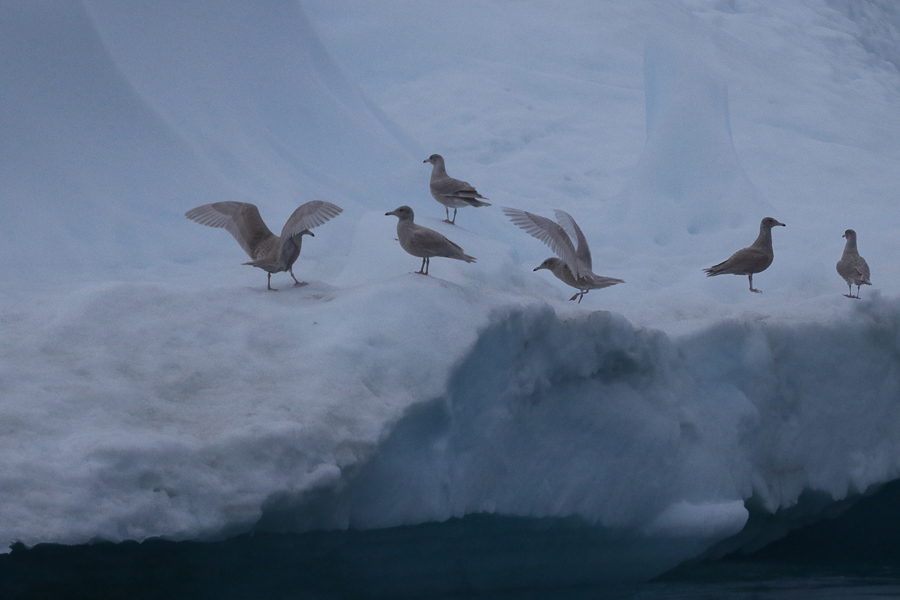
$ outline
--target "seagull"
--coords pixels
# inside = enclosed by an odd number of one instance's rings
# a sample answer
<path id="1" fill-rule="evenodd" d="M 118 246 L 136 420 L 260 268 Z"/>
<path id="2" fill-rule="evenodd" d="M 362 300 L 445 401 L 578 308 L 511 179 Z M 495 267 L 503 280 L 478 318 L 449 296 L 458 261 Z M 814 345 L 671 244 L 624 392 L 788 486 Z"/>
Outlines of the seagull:
<path id="1" fill-rule="evenodd" d="M 554 210 L 558 223 L 554 222 L 550 219 L 521 210 L 510 208 L 503 208 L 503 212 L 513 223 L 549 246 L 559 256 L 548 258 L 532 271 L 548 269 L 559 279 L 568 285 L 579 290 L 569 301 L 577 299 L 579 304 L 584 296 L 590 289 L 601 289 L 625 282 L 620 279 L 596 275 L 592 271 L 592 262 L 590 250 L 582 231 L 573 218 L 563 210 Z M 577 242 L 577 249 L 572 241 L 573 237 Z"/>
<path id="2" fill-rule="evenodd" d="M 837 263 L 836 268 L 839 275 L 848 283 L 849 289 L 849 293 L 845 295 L 846 297 L 860 299 L 859 292 L 861 284 L 872 285 L 870 279 L 870 269 L 864 258 L 859 255 L 857 248 L 857 234 L 853 229 L 847 229 L 842 237 L 846 238 L 846 243 L 841 260 Z M 852 284 L 857 285 L 857 296 L 852 295 Z"/>
<path id="3" fill-rule="evenodd" d="M 772 217 L 767 217 L 761 220 L 759 236 L 752 245 L 736 252 L 725 261 L 704 270 L 708 277 L 724 274 L 749 275 L 750 292 L 761 293 L 761 291 L 753 287 L 752 280 L 753 274 L 759 273 L 767 269 L 773 261 L 774 255 L 771 230 L 775 226 L 786 226 Z"/>
<path id="4" fill-rule="evenodd" d="M 464 253 L 462 248 L 438 232 L 414 223 L 414 212 L 410 207 L 403 205 L 393 211 L 385 213 L 386 217 L 392 215 L 398 217 L 397 231 L 398 239 L 402 248 L 409 254 L 423 259 L 422 266 L 416 273 L 427 275 L 431 257 L 443 257 L 461 260 L 469 263 L 476 262 L 475 258 Z"/>
<path id="5" fill-rule="evenodd" d="M 275 236 L 268 228 L 262 219 L 259 210 L 254 204 L 234 201 L 217 202 L 196 207 L 184 213 L 187 218 L 203 225 L 227 229 L 253 260 L 242 264 L 258 267 L 268 272 L 267 290 L 278 291 L 271 287 L 271 274 L 288 270 L 296 286 L 307 285 L 294 276 L 292 268 L 300 253 L 303 234 L 315 237 L 310 230 L 337 216 L 343 209 L 329 202 L 314 200 L 299 206 L 285 223 L 280 236 Z"/>
<path id="6" fill-rule="evenodd" d="M 433 163 L 433 168 L 430 181 L 430 191 L 435 200 L 445 206 L 446 217 L 445 222 L 454 225 L 458 208 L 468 206 L 478 207 L 491 205 L 478 199 L 488 200 L 479 193 L 469 183 L 449 177 L 446 171 L 444 159 L 440 154 L 433 154 L 423 163 Z M 450 207 L 454 208 L 453 220 L 450 219 L 449 212 Z"/>

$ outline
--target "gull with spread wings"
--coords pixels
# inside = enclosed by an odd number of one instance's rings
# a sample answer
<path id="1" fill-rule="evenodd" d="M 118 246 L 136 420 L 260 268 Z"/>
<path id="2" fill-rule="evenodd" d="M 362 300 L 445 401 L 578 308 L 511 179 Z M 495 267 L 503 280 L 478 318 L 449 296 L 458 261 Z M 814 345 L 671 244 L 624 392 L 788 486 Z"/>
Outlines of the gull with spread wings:
<path id="1" fill-rule="evenodd" d="M 294 276 L 292 268 L 300 253 L 303 235 L 316 236 L 309 230 L 326 222 L 341 213 L 343 209 L 329 202 L 314 200 L 299 206 L 285 223 L 280 236 L 275 236 L 264 223 L 258 209 L 254 204 L 234 201 L 217 202 L 196 207 L 184 213 L 187 218 L 203 225 L 227 229 L 253 260 L 244 264 L 260 268 L 268 272 L 268 290 L 276 291 L 271 285 L 271 273 L 288 271 L 294 280 L 295 286 L 306 285 Z"/>
<path id="2" fill-rule="evenodd" d="M 578 299 L 578 304 L 589 290 L 606 288 L 624 282 L 624 280 L 596 275 L 592 270 L 592 260 L 590 250 L 582 231 L 570 214 L 560 210 L 554 210 L 558 223 L 538 215 L 512 208 L 503 208 L 503 212 L 516 225 L 551 248 L 559 256 L 547 258 L 534 271 L 545 269 L 549 270 L 559 279 L 568 285 L 579 290 L 570 300 Z M 575 238 L 577 246 L 571 241 Z"/>

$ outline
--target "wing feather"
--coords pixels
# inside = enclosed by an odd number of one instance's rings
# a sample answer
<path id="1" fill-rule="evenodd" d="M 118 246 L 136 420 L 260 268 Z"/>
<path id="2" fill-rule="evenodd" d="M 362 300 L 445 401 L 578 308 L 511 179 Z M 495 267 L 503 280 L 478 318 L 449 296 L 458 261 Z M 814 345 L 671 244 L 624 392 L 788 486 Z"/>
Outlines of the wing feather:
<path id="1" fill-rule="evenodd" d="M 586 268 L 587 271 L 592 271 L 592 259 L 590 250 L 584 234 L 571 215 L 557 208 L 554 212 L 559 223 L 567 233 L 571 239 L 576 240 L 576 256 Z"/>
<path id="2" fill-rule="evenodd" d="M 484 198 L 472 185 L 467 182 L 448 177 L 434 180 L 431 185 L 435 193 L 444 195 L 457 196 L 471 198 Z"/>
<path id="3" fill-rule="evenodd" d="M 459 254 L 463 254 L 462 248 L 438 232 L 422 226 L 417 226 L 409 232 L 409 242 L 412 247 L 419 251 L 436 256 L 448 257 Z"/>
<path id="4" fill-rule="evenodd" d="M 534 237 L 548 245 L 567 265 L 577 279 L 582 276 L 585 272 L 579 262 L 576 250 L 571 239 L 562 226 L 550 219 L 521 210 L 510 208 L 503 208 L 503 212 L 516 225 Z"/>
<path id="5" fill-rule="evenodd" d="M 344 209 L 332 203 L 318 200 L 314 200 L 306 203 L 300 206 L 295 210 L 287 221 L 280 236 L 284 239 L 295 235 L 304 230 L 308 230 L 321 225 L 340 214 Z"/>
<path id="6" fill-rule="evenodd" d="M 866 261 L 862 257 L 858 257 L 858 262 L 855 266 L 861 277 L 864 282 L 870 282 L 870 269 Z"/>
<path id="7" fill-rule="evenodd" d="M 274 236 L 262 219 L 258 209 L 254 204 L 232 201 L 223 201 L 199 206 L 186 212 L 185 216 L 189 219 L 206 226 L 226 229 L 238 242 L 251 258 L 255 258 L 256 250 L 262 242 Z"/>

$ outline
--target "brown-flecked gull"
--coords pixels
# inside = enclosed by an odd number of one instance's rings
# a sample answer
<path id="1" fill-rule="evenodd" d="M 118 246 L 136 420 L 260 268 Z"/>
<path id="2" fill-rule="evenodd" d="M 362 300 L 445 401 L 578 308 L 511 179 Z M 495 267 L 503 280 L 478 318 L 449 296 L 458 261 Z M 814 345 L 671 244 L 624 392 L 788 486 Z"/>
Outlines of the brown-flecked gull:
<path id="1" fill-rule="evenodd" d="M 315 236 L 309 229 L 319 226 L 341 213 L 343 209 L 329 202 L 314 200 L 299 206 L 285 223 L 280 236 L 275 236 L 264 223 L 258 209 L 254 204 L 234 201 L 226 201 L 203 205 L 185 212 L 186 217 L 200 224 L 225 229 L 230 233 L 253 260 L 243 264 L 258 267 L 268 272 L 267 289 L 277 291 L 271 285 L 271 273 L 288 271 L 298 286 L 307 284 L 297 280 L 291 269 L 300 254 L 303 235 Z"/>
<path id="2" fill-rule="evenodd" d="M 592 260 L 590 250 L 582 231 L 573 218 L 563 210 L 554 210 L 558 223 L 538 215 L 512 208 L 503 208 L 503 212 L 508 216 L 513 223 L 549 246 L 559 256 L 547 258 L 534 271 L 545 269 L 549 270 L 559 279 L 568 285 L 579 290 L 569 301 L 577 299 L 579 304 L 584 296 L 590 289 L 601 289 L 625 282 L 620 279 L 596 275 L 592 270 Z M 577 247 L 572 241 L 572 237 L 577 241 Z"/>
<path id="3" fill-rule="evenodd" d="M 842 237 L 846 238 L 845 247 L 841 259 L 836 265 L 837 273 L 848 283 L 849 289 L 849 293 L 844 296 L 859 299 L 859 291 L 861 285 L 872 285 L 870 279 L 870 270 L 868 265 L 864 258 L 859 255 L 857 247 L 857 234 L 853 229 L 847 229 Z M 852 295 L 852 285 L 857 285 L 857 296 Z"/>
<path id="4" fill-rule="evenodd" d="M 770 266 L 774 257 L 771 230 L 773 226 L 786 226 L 772 217 L 767 217 L 761 220 L 759 235 L 752 245 L 736 252 L 725 261 L 704 270 L 708 277 L 724 274 L 747 275 L 749 278 L 750 292 L 761 293 L 761 291 L 753 287 L 752 278 L 754 274 L 762 272 Z"/>
<path id="5" fill-rule="evenodd" d="M 438 154 L 433 154 L 427 159 L 422 162 L 434 164 L 430 181 L 430 191 L 435 200 L 445 206 L 446 217 L 445 222 L 454 224 L 458 208 L 468 206 L 478 207 L 485 206 L 490 206 L 490 204 L 481 200 L 488 200 L 468 183 L 451 177 L 446 173 L 444 158 Z M 453 220 L 450 219 L 449 208 L 454 208 Z"/>
<path id="6" fill-rule="evenodd" d="M 403 205 L 393 211 L 385 213 L 386 217 L 392 215 L 398 217 L 397 231 L 398 239 L 402 248 L 409 254 L 423 259 L 422 266 L 416 273 L 427 275 L 431 257 L 443 257 L 460 260 L 471 263 L 477 260 L 473 257 L 465 254 L 462 248 L 438 232 L 414 223 L 414 212 L 410 207 Z"/>

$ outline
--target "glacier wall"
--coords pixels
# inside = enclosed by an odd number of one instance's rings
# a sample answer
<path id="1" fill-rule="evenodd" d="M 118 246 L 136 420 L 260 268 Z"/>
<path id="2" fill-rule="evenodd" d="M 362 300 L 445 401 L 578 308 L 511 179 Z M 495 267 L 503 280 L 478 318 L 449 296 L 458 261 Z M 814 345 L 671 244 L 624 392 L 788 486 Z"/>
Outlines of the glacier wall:
<path id="1" fill-rule="evenodd" d="M 900 305 L 876 297 L 833 321 L 731 320 L 680 337 L 637 326 L 615 312 L 558 313 L 541 302 L 512 307 L 451 283 L 408 275 L 381 286 L 364 286 L 347 295 L 318 283 L 273 297 L 250 290 L 190 290 L 154 285 L 106 285 L 27 309 L 2 313 L 5 336 L 0 342 L 4 471 L 0 475 L 2 534 L 9 540 L 79 543 L 98 537 L 115 541 L 160 536 L 176 539 L 213 539 L 241 532 L 388 528 L 480 514 L 533 518 L 574 518 L 629 540 L 666 540 L 677 558 L 687 558 L 741 530 L 750 510 L 771 514 L 792 507 L 808 492 L 839 502 L 899 476 Z M 409 298 L 405 307 L 387 301 L 398 296 Z"/>
<path id="2" fill-rule="evenodd" d="M 599 311 L 578 318 L 560 318 L 548 309 L 498 311 L 449 379 L 446 394 L 410 408 L 367 463 L 330 492 L 311 499 L 277 495 L 270 499 L 259 527 L 264 529 L 373 528 L 437 521 L 477 513 L 538 517 L 579 517 L 598 526 L 648 536 L 714 541 L 739 532 L 747 517 L 746 506 L 769 514 L 795 506 L 804 493 L 817 492 L 834 502 L 864 493 L 869 487 L 897 478 L 900 471 L 900 433 L 895 426 L 900 414 L 900 314 L 895 302 L 865 304 L 847 321 L 827 323 L 724 322 L 696 334 L 674 338 L 653 330 L 637 328 L 620 316 Z"/>

